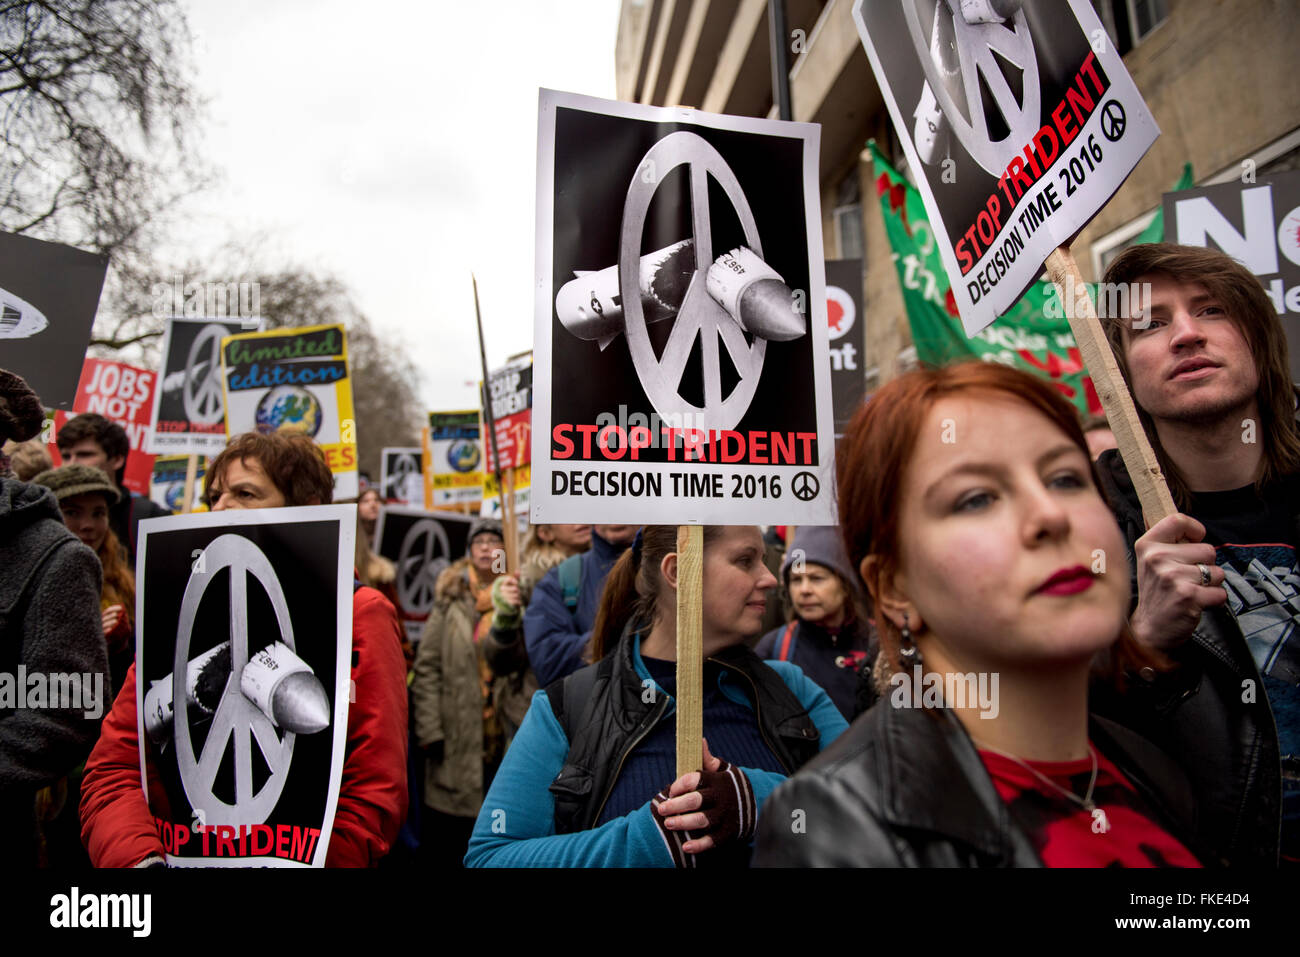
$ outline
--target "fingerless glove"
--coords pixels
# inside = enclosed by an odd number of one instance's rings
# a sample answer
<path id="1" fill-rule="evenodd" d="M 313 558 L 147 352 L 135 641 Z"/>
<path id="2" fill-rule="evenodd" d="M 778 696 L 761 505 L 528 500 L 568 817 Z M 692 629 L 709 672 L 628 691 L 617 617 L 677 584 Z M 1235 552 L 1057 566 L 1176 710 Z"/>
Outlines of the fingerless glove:
<path id="1" fill-rule="evenodd" d="M 699 784 L 696 789 L 701 795 L 702 803 L 698 811 L 685 813 L 703 813 L 708 821 L 707 828 L 691 831 L 671 830 L 666 827 L 665 818 L 658 813 L 658 806 L 668 799 L 668 789 L 660 791 L 652 800 L 652 815 L 667 845 L 675 866 L 679 868 L 696 867 L 696 855 L 687 854 L 681 849 L 684 842 L 712 835 L 715 850 L 735 840 L 750 841 L 756 829 L 757 809 L 752 787 L 747 777 L 740 768 L 723 761 L 719 770 L 715 772 L 701 771 Z"/>

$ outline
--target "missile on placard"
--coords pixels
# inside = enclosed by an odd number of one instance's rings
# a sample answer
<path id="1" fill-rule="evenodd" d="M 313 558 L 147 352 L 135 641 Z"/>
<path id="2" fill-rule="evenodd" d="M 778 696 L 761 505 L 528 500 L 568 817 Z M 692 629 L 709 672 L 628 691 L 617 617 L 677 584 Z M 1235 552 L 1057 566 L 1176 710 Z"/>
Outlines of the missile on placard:
<path id="1" fill-rule="evenodd" d="M 706 273 L 706 290 L 745 331 L 764 339 L 787 341 L 804 335 L 807 329 L 807 319 L 795 308 L 796 298 L 779 274 L 743 245 L 718 257 Z M 556 312 L 566 329 L 579 338 L 599 341 L 602 349 L 626 329 L 618 283 L 618 265 L 597 271 L 581 273 L 562 287 L 556 299 Z M 658 322 L 677 314 L 695 272 L 694 240 L 688 239 L 641 257 L 639 287 L 647 323 Z"/>
<path id="2" fill-rule="evenodd" d="M 1023 6 L 1023 0 L 961 0 L 960 7 L 962 16 L 967 24 L 981 24 L 1002 23 L 1014 18 Z"/>
<path id="3" fill-rule="evenodd" d="M 310 734 L 328 727 L 331 711 L 327 694 L 307 663 L 281 642 L 276 642 L 251 655 L 240 676 L 240 691 L 278 727 L 297 733 Z M 209 721 L 215 712 L 231 674 L 230 645 L 228 640 L 188 662 L 186 682 L 187 699 L 197 721 Z M 172 676 L 153 682 L 145 700 L 145 721 L 147 734 L 158 744 L 170 737 L 174 714 L 172 695 Z"/>
<path id="4" fill-rule="evenodd" d="M 171 393 L 183 388 L 187 380 L 193 375 L 198 381 L 206 376 L 209 364 L 208 360 L 202 360 L 192 369 L 178 370 L 166 376 L 162 381 L 161 387 L 164 393 Z"/>
<path id="5" fill-rule="evenodd" d="M 718 257 L 707 273 L 706 288 L 712 298 L 747 332 L 759 338 L 774 341 L 789 341 L 803 336 L 807 330 L 807 318 L 797 309 L 797 298 L 779 274 L 747 247 L 740 246 Z"/>
<path id="6" fill-rule="evenodd" d="M 328 726 L 331 718 L 330 702 L 323 686 L 306 663 L 283 643 L 277 641 L 251 655 L 240 677 L 241 692 L 271 719 L 276 726 L 300 734 L 315 733 Z"/>
<path id="7" fill-rule="evenodd" d="M 575 271 L 576 278 L 566 283 L 556 296 L 556 310 L 561 323 L 570 333 L 584 340 L 602 340 L 602 348 L 626 328 L 619 286 L 618 264 L 596 271 Z M 680 306 L 695 270 L 694 242 L 691 238 L 640 257 L 639 286 L 646 323 L 653 323 L 672 317 Z"/>
<path id="8" fill-rule="evenodd" d="M 231 671 L 230 642 L 226 641 L 191 660 L 187 665 L 185 686 L 188 707 L 193 710 L 193 720 L 201 722 L 212 719 Z M 172 688 L 174 675 L 170 674 L 164 678 L 153 682 L 145 697 L 144 708 L 146 732 L 153 741 L 160 744 L 170 737 L 174 714 Z"/>
<path id="9" fill-rule="evenodd" d="M 41 311 L 14 294 L 0 288 L 0 339 L 28 338 L 42 332 L 48 325 L 48 321 Z"/>

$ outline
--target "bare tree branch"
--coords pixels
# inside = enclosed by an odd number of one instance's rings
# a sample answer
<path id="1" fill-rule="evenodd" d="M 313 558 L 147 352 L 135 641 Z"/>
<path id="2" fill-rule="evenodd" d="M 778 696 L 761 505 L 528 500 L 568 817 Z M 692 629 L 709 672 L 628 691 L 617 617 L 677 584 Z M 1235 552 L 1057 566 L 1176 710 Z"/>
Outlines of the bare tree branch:
<path id="1" fill-rule="evenodd" d="M 138 335 L 121 339 L 104 339 L 92 338 L 89 343 L 90 346 L 99 346 L 114 350 L 119 350 L 134 344 L 152 339 L 160 338 L 163 334 L 162 330 L 148 332 Z"/>

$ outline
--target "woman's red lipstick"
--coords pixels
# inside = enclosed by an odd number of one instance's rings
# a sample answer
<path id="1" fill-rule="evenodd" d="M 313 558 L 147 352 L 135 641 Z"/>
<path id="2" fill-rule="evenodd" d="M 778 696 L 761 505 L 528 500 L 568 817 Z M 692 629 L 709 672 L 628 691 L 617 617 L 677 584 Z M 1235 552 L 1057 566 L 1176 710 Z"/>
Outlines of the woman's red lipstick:
<path id="1" fill-rule="evenodd" d="M 1054 574 L 1037 589 L 1038 593 L 1061 596 L 1079 593 L 1086 590 L 1093 584 L 1094 578 L 1091 572 L 1085 567 L 1080 565 L 1062 569 Z"/>

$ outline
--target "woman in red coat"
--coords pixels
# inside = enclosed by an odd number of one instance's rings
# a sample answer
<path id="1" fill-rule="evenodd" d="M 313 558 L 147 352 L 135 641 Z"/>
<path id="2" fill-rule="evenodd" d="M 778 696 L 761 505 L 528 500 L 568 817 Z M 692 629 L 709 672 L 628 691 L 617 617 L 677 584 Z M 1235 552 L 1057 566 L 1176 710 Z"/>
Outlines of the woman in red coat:
<path id="1" fill-rule="evenodd" d="M 326 866 L 371 867 L 389 852 L 406 812 L 407 700 L 400 631 L 393 606 L 380 593 L 365 587 L 354 590 L 352 678 L 357 692 L 349 706 L 345 762 Z M 163 846 L 141 787 L 135 674 L 133 665 L 86 766 L 81 799 L 82 837 L 92 861 L 97 867 L 129 867 L 163 864 Z M 332 497 L 332 478 L 320 449 L 304 436 L 279 433 L 264 435 L 249 433 L 235 438 L 210 466 L 208 493 L 211 510 L 328 504 Z M 161 783 L 150 781 L 150 796 L 161 799 Z"/>

